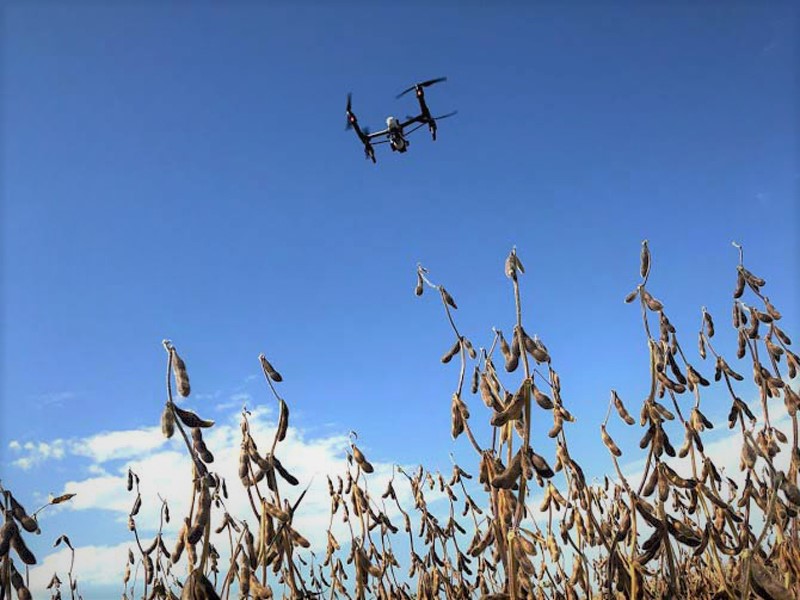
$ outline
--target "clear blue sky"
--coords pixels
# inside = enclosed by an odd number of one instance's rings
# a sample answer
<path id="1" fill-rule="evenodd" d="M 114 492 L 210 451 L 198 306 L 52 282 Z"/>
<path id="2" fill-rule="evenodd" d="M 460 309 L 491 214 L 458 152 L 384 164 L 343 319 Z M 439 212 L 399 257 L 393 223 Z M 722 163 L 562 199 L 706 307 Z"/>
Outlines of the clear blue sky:
<path id="1" fill-rule="evenodd" d="M 637 309 L 621 302 L 637 281 L 639 242 L 648 237 L 654 256 L 652 286 L 692 349 L 702 304 L 711 308 L 731 355 L 735 347 L 728 326 L 736 260 L 732 239 L 745 243 L 747 264 L 763 277 L 796 337 L 798 319 L 797 12 L 790 4 L 675 6 L 596 3 L 578 5 L 359 3 L 193 5 L 6 3 L 3 16 L 2 227 L 2 473 L 25 494 L 51 491 L 70 476 L 68 460 L 26 479 L 10 467 L 8 443 L 86 437 L 101 431 L 156 425 L 164 397 L 162 337 L 172 339 L 187 362 L 194 390 L 223 400 L 240 391 L 266 401 L 256 356 L 264 351 L 283 374 L 294 425 L 317 431 L 356 431 L 379 460 L 448 464 L 450 399 L 458 368 L 438 362 L 453 340 L 438 302 L 412 293 L 418 260 L 456 297 L 458 323 L 476 345 L 490 343 L 492 325 L 509 331 L 514 319 L 511 286 L 503 274 L 503 260 L 514 243 L 527 269 L 522 286 L 527 327 L 544 339 L 560 372 L 567 406 L 582 420 L 573 453 L 603 453 L 597 432 L 612 386 L 636 404 L 646 390 L 643 335 Z M 459 109 L 458 116 L 442 122 L 437 143 L 418 131 L 404 156 L 379 146 L 377 166 L 366 161 L 355 135 L 344 132 L 345 93 L 352 90 L 359 121 L 377 129 L 389 114 L 404 116 L 415 109 L 413 95 L 396 101 L 393 96 L 415 81 L 446 75 L 450 81 L 429 89 L 428 100 L 435 114 Z M 475 420 L 488 418 L 474 402 Z"/>

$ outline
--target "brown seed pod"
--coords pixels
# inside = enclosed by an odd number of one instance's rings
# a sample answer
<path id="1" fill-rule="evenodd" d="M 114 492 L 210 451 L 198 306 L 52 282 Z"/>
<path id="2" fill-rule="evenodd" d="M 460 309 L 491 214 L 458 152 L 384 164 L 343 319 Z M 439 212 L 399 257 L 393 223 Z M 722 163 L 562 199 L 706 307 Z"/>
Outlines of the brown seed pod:
<path id="1" fill-rule="evenodd" d="M 274 478 L 274 471 L 277 471 L 286 482 L 293 486 L 299 485 L 299 480 L 287 470 L 277 458 L 278 457 L 270 456 L 269 460 L 274 466 L 274 470 L 270 470 L 267 474 L 268 478 L 270 473 L 273 473 Z M 365 460 L 361 467 L 364 472 L 370 473 L 374 470 L 369 462 Z"/>
<path id="2" fill-rule="evenodd" d="M 793 483 L 787 478 L 783 478 L 782 482 L 780 487 L 783 492 L 785 496 L 790 502 L 796 506 L 800 507 L 800 489 Z"/>
<path id="3" fill-rule="evenodd" d="M 530 396 L 529 380 L 526 379 L 507 405 L 501 412 L 494 413 L 491 419 L 491 424 L 496 427 L 501 427 L 510 421 L 514 421 L 521 418 L 527 400 Z"/>
<path id="4" fill-rule="evenodd" d="M 138 513 L 141 507 L 142 502 L 141 495 L 137 493 L 137 496 L 133 505 L 132 509 L 130 513 L 130 516 L 136 516 Z"/>
<path id="5" fill-rule="evenodd" d="M 703 309 L 703 319 L 706 330 L 706 335 L 707 333 L 708 338 L 713 338 L 715 332 L 714 327 L 713 320 L 710 313 Z"/>
<path id="6" fill-rule="evenodd" d="M 602 441 L 614 456 L 619 457 L 623 454 L 621 451 L 607 432 L 605 428 L 605 425 L 601 425 L 601 433 Z"/>
<path id="7" fill-rule="evenodd" d="M 279 420 L 276 433 L 276 438 L 278 442 L 284 441 L 288 429 L 289 415 L 289 411 L 288 406 L 284 400 L 280 398 L 279 403 L 280 405 Z"/>
<path id="8" fill-rule="evenodd" d="M 515 371 L 518 366 L 520 357 L 519 353 L 511 353 L 505 361 L 504 367 L 506 371 L 510 373 Z"/>
<path id="9" fill-rule="evenodd" d="M 266 358 L 262 352 L 258 357 L 264 372 L 267 377 L 274 382 L 282 382 L 282 377 L 274 368 L 271 364 Z"/>
<path id="10" fill-rule="evenodd" d="M 734 299 L 738 299 L 743 295 L 745 283 L 745 279 L 741 271 L 737 271 L 737 277 L 736 286 L 733 295 Z"/>
<path id="11" fill-rule="evenodd" d="M 646 278 L 650 270 L 650 254 L 647 240 L 643 240 L 641 249 L 640 258 L 640 275 L 642 278 Z"/>
<path id="12" fill-rule="evenodd" d="M 645 288 L 641 288 L 641 296 L 644 301 L 646 305 L 651 311 L 656 312 L 663 310 L 663 304 L 658 300 L 653 297 Z"/>
<path id="13" fill-rule="evenodd" d="M 471 386 L 470 390 L 472 394 L 476 394 L 478 391 L 479 385 L 480 371 L 477 364 L 473 370 L 471 381 Z"/>
<path id="14" fill-rule="evenodd" d="M 519 450 L 512 459 L 511 463 L 500 473 L 494 476 L 491 483 L 493 487 L 501 489 L 511 489 L 515 484 L 521 473 L 521 458 Z"/>
<path id="15" fill-rule="evenodd" d="M 461 402 L 457 394 L 453 394 L 451 406 L 451 435 L 454 440 L 464 431 L 465 425 L 464 419 L 459 405 Z"/>
<path id="16" fill-rule="evenodd" d="M 628 413 L 623 404 L 622 401 L 615 390 L 612 390 L 612 400 L 615 407 L 621 419 L 625 420 L 625 424 L 632 425 L 636 422 L 635 421 L 632 416 Z"/>
<path id="17" fill-rule="evenodd" d="M 462 337 L 464 347 L 472 360 L 477 359 L 477 353 L 472 344 L 466 337 Z"/>
<path id="18" fill-rule="evenodd" d="M 40 532 L 38 524 L 36 520 L 28 515 L 24 508 L 16 499 L 13 495 L 9 494 L 11 506 L 11 511 L 13 515 L 26 531 L 32 533 L 38 533 Z"/>
<path id="19" fill-rule="evenodd" d="M 440 292 L 443 299 L 446 304 L 450 305 L 453 309 L 457 309 L 457 306 L 451 295 L 447 292 L 445 288 L 440 286 Z"/>
<path id="20" fill-rule="evenodd" d="M 415 289 L 415 295 L 420 297 L 423 293 L 424 289 L 424 284 L 422 276 L 418 271 L 417 276 L 417 281 Z"/>
<path id="21" fill-rule="evenodd" d="M 198 415 L 191 411 L 182 409 L 176 405 L 173 404 L 173 408 L 178 417 L 185 426 L 192 428 L 196 427 L 207 428 L 214 426 L 214 421 L 201 419 Z"/>
<path id="22" fill-rule="evenodd" d="M 161 426 L 163 435 L 167 438 L 171 438 L 173 436 L 175 429 L 175 416 L 168 402 L 161 415 Z"/>
<path id="23" fill-rule="evenodd" d="M 546 349 L 541 341 L 537 339 L 531 338 L 523 330 L 522 333 L 526 351 L 540 364 L 549 363 L 551 359 Z"/>
<path id="24" fill-rule="evenodd" d="M 548 395 L 544 393 L 535 386 L 534 385 L 532 390 L 534 397 L 538 405 L 542 408 L 546 410 L 551 410 L 554 406 L 553 402 Z"/>
<path id="25" fill-rule="evenodd" d="M 374 468 L 365 457 L 358 447 L 351 443 L 354 458 L 362 470 L 366 473 L 372 473 L 374 470 Z"/>
<path id="26" fill-rule="evenodd" d="M 693 489 L 696 485 L 696 480 L 693 478 L 686 479 L 680 476 L 666 463 L 661 463 L 661 467 L 663 474 L 670 484 L 685 489 Z"/>
<path id="27" fill-rule="evenodd" d="M 441 363 L 449 363 L 452 358 L 460 351 L 461 345 L 461 339 L 459 338 L 448 352 L 443 355 L 441 359 Z"/>
<path id="28" fill-rule="evenodd" d="M 765 342 L 768 351 L 773 360 L 780 362 L 781 357 L 783 354 L 783 350 L 779 345 L 774 344 L 768 337 Z"/>
<path id="29" fill-rule="evenodd" d="M 750 443 L 745 440 L 742 447 L 741 459 L 741 463 L 743 466 L 740 470 L 744 470 L 744 467 L 751 470 L 754 466 L 756 461 L 757 455 L 755 451 L 750 444 Z"/>
<path id="30" fill-rule="evenodd" d="M 178 392 L 183 397 L 189 397 L 191 389 L 185 363 L 183 360 L 178 354 L 174 347 L 170 347 L 170 351 L 172 368 Z"/>
<path id="31" fill-rule="evenodd" d="M 11 540 L 14 536 L 19 535 L 19 530 L 17 524 L 11 519 L 7 519 L 0 529 L 0 557 L 4 557 L 8 554 Z"/>
<path id="32" fill-rule="evenodd" d="M 479 389 L 481 396 L 481 398 L 486 406 L 490 408 L 494 408 L 497 412 L 502 411 L 503 407 L 498 397 L 497 397 L 488 381 L 486 374 L 481 374 L 480 378 Z"/>
<path id="33" fill-rule="evenodd" d="M 515 280 L 517 279 L 517 273 L 516 275 L 517 267 L 514 250 L 512 250 L 506 259 L 504 267 L 505 275 L 509 278 Z"/>
<path id="34" fill-rule="evenodd" d="M 541 478 L 552 478 L 555 474 L 548 464 L 545 458 L 537 454 L 528 446 L 528 457 L 533 467 Z"/>
<path id="35" fill-rule="evenodd" d="M 508 361 L 512 355 L 511 353 L 511 349 L 503 334 L 501 330 L 497 330 L 496 332 L 500 346 L 501 352 L 505 360 Z"/>
<path id="36" fill-rule="evenodd" d="M 25 565 L 32 565 L 36 564 L 36 559 L 32 552 L 28 548 L 18 530 L 10 537 L 10 545 Z"/>
<path id="37" fill-rule="evenodd" d="M 624 302 L 626 303 L 630 303 L 636 298 L 639 293 L 639 288 L 637 287 L 636 289 L 631 292 L 624 298 Z"/>
<path id="38" fill-rule="evenodd" d="M 660 462 L 659 468 L 656 469 L 657 473 L 657 482 L 658 496 L 660 501 L 665 503 L 668 499 L 670 489 L 668 480 L 664 475 L 663 471 L 660 467 L 664 464 Z"/>
<path id="39" fill-rule="evenodd" d="M 786 435 L 781 431 L 778 429 L 773 427 L 772 432 L 780 443 L 784 444 L 788 443 L 788 439 Z"/>
<path id="40" fill-rule="evenodd" d="M 645 433 L 640 441 L 639 445 L 640 449 L 646 448 L 650 443 L 654 436 L 656 429 L 654 425 L 651 425 Z"/>
<path id="41" fill-rule="evenodd" d="M 707 353 L 706 355 L 706 350 L 704 338 L 703 333 L 699 331 L 698 336 L 698 347 L 699 353 L 702 359 L 706 359 Z"/>
<path id="42" fill-rule="evenodd" d="M 561 431 L 563 427 L 563 419 L 561 411 L 554 410 L 553 412 L 554 424 L 552 429 L 547 433 L 550 438 L 556 438 Z"/>
<path id="43" fill-rule="evenodd" d="M 787 346 L 791 345 L 791 340 L 788 335 L 786 335 L 778 326 L 773 326 L 773 329 L 778 338 Z"/>

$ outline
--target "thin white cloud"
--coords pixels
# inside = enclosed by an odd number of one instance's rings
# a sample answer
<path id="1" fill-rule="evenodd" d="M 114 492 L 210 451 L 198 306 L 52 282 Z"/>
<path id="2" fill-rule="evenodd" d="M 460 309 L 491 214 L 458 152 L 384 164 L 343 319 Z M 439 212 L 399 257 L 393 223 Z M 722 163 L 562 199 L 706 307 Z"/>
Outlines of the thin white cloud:
<path id="1" fill-rule="evenodd" d="M 214 408 L 218 411 L 224 411 L 232 409 L 240 409 L 246 405 L 252 405 L 253 401 L 252 395 L 246 392 L 231 394 L 227 401 L 216 404 Z"/>
<path id="2" fill-rule="evenodd" d="M 57 439 L 50 442 L 29 442 L 22 443 L 17 440 L 12 440 L 8 445 L 8 447 L 18 458 L 13 459 L 11 464 L 23 470 L 28 470 L 48 460 L 60 460 L 65 456 L 68 443 L 62 439 Z"/>

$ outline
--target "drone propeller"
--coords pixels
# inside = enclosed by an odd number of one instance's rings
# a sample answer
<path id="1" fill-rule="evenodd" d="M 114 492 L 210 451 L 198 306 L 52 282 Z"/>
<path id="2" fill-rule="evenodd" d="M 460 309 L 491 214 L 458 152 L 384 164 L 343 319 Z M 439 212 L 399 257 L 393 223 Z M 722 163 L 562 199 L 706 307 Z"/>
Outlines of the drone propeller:
<path id="1" fill-rule="evenodd" d="M 453 116 L 459 112 L 456 110 L 449 113 L 439 116 L 432 118 L 433 124 L 434 129 L 435 127 L 435 122 L 439 120 Z M 423 121 L 408 131 L 407 130 L 406 135 L 410 134 L 419 129 L 427 124 L 427 125 L 431 126 L 430 122 Z"/>
<path id="2" fill-rule="evenodd" d="M 450 117 L 455 115 L 459 112 L 456 110 L 449 113 L 440 116 L 434 117 L 435 122 L 436 121 Z"/>
<path id="3" fill-rule="evenodd" d="M 418 83 L 411 86 L 395 97 L 399 98 L 418 87 L 427 87 L 436 83 L 442 82 L 447 80 L 447 77 L 441 77 Z"/>
<path id="4" fill-rule="evenodd" d="M 347 98 L 346 113 L 347 117 L 347 121 L 345 130 L 351 130 L 352 126 L 351 116 L 353 115 L 351 108 L 352 103 L 351 101 L 352 97 L 352 93 L 348 91 Z"/>

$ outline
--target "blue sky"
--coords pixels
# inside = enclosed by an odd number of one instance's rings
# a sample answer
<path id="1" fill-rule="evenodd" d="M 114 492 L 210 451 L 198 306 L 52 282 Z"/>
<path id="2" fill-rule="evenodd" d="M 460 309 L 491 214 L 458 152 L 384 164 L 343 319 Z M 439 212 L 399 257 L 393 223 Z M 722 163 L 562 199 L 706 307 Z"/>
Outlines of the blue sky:
<path id="1" fill-rule="evenodd" d="M 714 314 L 729 355 L 736 348 L 728 325 L 737 258 L 731 240 L 745 244 L 747 266 L 768 280 L 767 292 L 785 315 L 786 330 L 797 335 L 798 299 L 797 122 L 797 11 L 788 3 L 740 6 L 543 5 L 376 4 L 125 5 L 10 3 L 3 8 L 2 235 L 2 381 L 0 474 L 23 498 L 57 491 L 102 469 L 115 473 L 125 464 L 89 458 L 70 447 L 103 433 L 156 426 L 164 396 L 162 338 L 172 338 L 188 365 L 198 411 L 223 421 L 243 402 L 269 402 L 256 359 L 263 351 L 283 374 L 294 423 L 311 441 L 356 430 L 374 460 L 447 467 L 449 451 L 467 446 L 449 439 L 450 401 L 458 367 L 438 362 L 453 340 L 438 301 L 412 295 L 417 261 L 454 295 L 459 326 L 477 345 L 489 345 L 492 325 L 510 331 L 514 319 L 512 290 L 502 263 L 514 243 L 527 269 L 522 285 L 526 327 L 545 341 L 561 376 L 566 405 L 578 416 L 572 450 L 590 463 L 601 449 L 597 432 L 612 386 L 632 405 L 647 391 L 646 351 L 638 311 L 621 300 L 636 285 L 640 242 L 647 237 L 655 259 L 651 287 L 692 349 L 703 304 Z M 377 129 L 389 114 L 402 117 L 415 111 L 414 97 L 393 98 L 413 81 L 448 75 L 426 95 L 435 115 L 458 108 L 459 116 L 443 121 L 435 144 L 420 130 L 404 156 L 378 146 L 378 165 L 366 162 L 355 135 L 343 132 L 345 95 L 352 90 L 359 121 Z M 64 456 L 22 471 L 10 442 L 48 444 L 63 439 Z M 73 511 L 57 525 L 91 524 L 85 533 L 94 545 L 126 540 L 127 530 L 112 535 L 93 511 Z M 604 452 L 597 472 L 611 467 Z M 475 402 L 475 420 L 488 417 Z"/>

